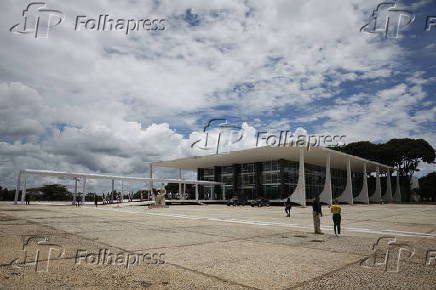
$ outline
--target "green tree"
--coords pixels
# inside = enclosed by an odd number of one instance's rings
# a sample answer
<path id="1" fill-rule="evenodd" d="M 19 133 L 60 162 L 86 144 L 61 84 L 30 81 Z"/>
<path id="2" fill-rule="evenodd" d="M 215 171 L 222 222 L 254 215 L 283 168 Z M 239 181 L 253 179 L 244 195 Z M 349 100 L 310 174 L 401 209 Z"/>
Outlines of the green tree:
<path id="1" fill-rule="evenodd" d="M 420 162 L 430 163 L 434 163 L 435 159 L 435 151 L 433 147 L 426 141 L 422 139 L 415 139 L 405 138 L 403 139 L 393 139 L 389 141 L 385 144 L 391 155 L 391 161 L 396 168 L 399 168 L 400 176 L 408 176 L 409 182 L 415 172 L 419 171 L 418 166 Z"/>
<path id="2" fill-rule="evenodd" d="M 431 198 L 432 201 L 436 201 L 436 172 L 432 172 L 423 177 L 419 178 L 419 194 L 424 198 Z"/>

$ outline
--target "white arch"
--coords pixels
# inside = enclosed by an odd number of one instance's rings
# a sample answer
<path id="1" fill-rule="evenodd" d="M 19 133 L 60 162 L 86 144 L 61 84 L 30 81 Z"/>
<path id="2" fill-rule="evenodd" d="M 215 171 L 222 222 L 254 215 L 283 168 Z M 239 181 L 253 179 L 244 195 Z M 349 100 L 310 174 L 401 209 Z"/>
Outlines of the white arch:
<path id="1" fill-rule="evenodd" d="M 290 198 L 291 202 L 294 202 L 299 204 L 305 207 L 306 205 L 306 199 L 305 180 L 305 176 L 304 155 L 304 147 L 300 147 L 299 158 L 299 173 L 297 186 L 294 191 L 291 195 Z"/>
<path id="2" fill-rule="evenodd" d="M 366 163 L 363 163 L 363 183 L 362 188 L 359 194 L 354 200 L 355 202 L 359 202 L 367 204 L 369 204 L 368 190 L 367 175 L 366 167 Z"/>
<path id="3" fill-rule="evenodd" d="M 327 154 L 326 161 L 326 173 L 325 182 L 323 190 L 319 196 L 320 200 L 320 202 L 323 202 L 328 204 L 332 204 L 332 192 L 331 177 L 331 173 L 330 166 L 331 158 L 330 154 Z"/>
<path id="4" fill-rule="evenodd" d="M 352 185 L 351 166 L 351 162 L 349 158 L 347 161 L 347 183 L 345 189 L 342 194 L 338 197 L 338 201 L 341 202 L 347 203 L 352 205 L 353 203 L 353 196 Z"/>

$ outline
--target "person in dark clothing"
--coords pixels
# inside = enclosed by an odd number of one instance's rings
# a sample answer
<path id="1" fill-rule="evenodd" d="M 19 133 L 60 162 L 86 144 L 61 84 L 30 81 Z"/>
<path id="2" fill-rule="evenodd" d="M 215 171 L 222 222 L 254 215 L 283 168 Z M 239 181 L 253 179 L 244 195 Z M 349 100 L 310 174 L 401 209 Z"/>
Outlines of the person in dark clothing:
<path id="1" fill-rule="evenodd" d="M 287 217 L 290 217 L 291 205 L 290 197 L 289 199 L 288 197 L 284 204 L 285 206 L 285 212 Z"/>
<path id="2" fill-rule="evenodd" d="M 94 201 L 96 208 L 98 204 L 97 200 L 97 196 L 95 193 L 94 197 Z"/>
<path id="3" fill-rule="evenodd" d="M 321 232 L 320 225 L 320 217 L 322 217 L 322 213 L 321 206 L 318 195 L 317 197 L 314 198 L 312 204 L 313 213 L 314 229 L 314 233 L 317 234 L 324 234 Z"/>
<path id="4" fill-rule="evenodd" d="M 25 203 L 26 205 L 30 205 L 30 196 L 28 193 L 25 197 Z"/>
<path id="5" fill-rule="evenodd" d="M 79 207 L 80 205 L 81 199 L 81 195 L 79 194 L 76 199 L 76 206 Z"/>

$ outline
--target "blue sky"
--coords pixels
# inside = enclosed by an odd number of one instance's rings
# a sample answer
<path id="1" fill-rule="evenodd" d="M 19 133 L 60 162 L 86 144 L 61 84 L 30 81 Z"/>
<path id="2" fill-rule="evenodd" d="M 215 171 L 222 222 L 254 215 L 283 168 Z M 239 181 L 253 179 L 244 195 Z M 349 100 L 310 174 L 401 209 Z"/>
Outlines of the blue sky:
<path id="1" fill-rule="evenodd" d="M 250 130 L 305 130 L 309 133 L 347 135 L 347 141 L 368 140 L 381 143 L 392 138 L 423 138 L 436 147 L 436 95 L 436 26 L 430 31 L 425 31 L 427 16 L 436 15 L 436 2 L 429 0 L 406 2 L 396 1 L 396 9 L 412 11 L 416 19 L 399 32 L 399 38 L 385 38 L 382 33 L 361 32 L 360 28 L 369 22 L 372 11 L 382 2 L 353 0 L 269 1 L 200 0 L 172 1 L 96 1 L 49 1 L 46 6 L 63 12 L 65 19 L 61 24 L 51 29 L 47 38 L 41 39 L 9 32 L 11 26 L 23 21 L 21 13 L 29 1 L 4 0 L 0 3 L 1 11 L 0 84 L 0 184 L 14 185 L 17 169 L 26 168 L 109 173 L 140 176 L 147 173 L 147 163 L 154 160 L 178 158 L 195 154 L 189 146 L 210 118 L 225 118 Z M 101 13 L 117 19 L 165 18 L 167 25 L 164 31 L 135 31 L 126 35 L 118 31 L 73 31 L 76 15 L 98 18 Z M 423 165 L 421 174 L 435 170 L 434 165 Z"/>

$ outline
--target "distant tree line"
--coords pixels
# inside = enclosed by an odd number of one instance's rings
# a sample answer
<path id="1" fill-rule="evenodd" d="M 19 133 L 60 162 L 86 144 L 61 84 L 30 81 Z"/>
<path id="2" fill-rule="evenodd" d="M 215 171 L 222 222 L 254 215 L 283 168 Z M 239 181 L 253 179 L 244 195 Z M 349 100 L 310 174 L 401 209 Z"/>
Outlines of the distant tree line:
<path id="1" fill-rule="evenodd" d="M 349 154 L 361 157 L 369 160 L 378 162 L 395 168 L 399 171 L 402 187 L 406 189 L 406 195 L 410 194 L 410 183 L 414 174 L 419 171 L 418 166 L 420 162 L 429 163 L 427 164 L 435 163 L 435 150 L 428 142 L 423 139 L 418 139 L 404 138 L 402 139 L 392 139 L 385 143 L 376 144 L 366 141 L 353 142 L 343 146 L 334 146 L 329 148 Z"/>

